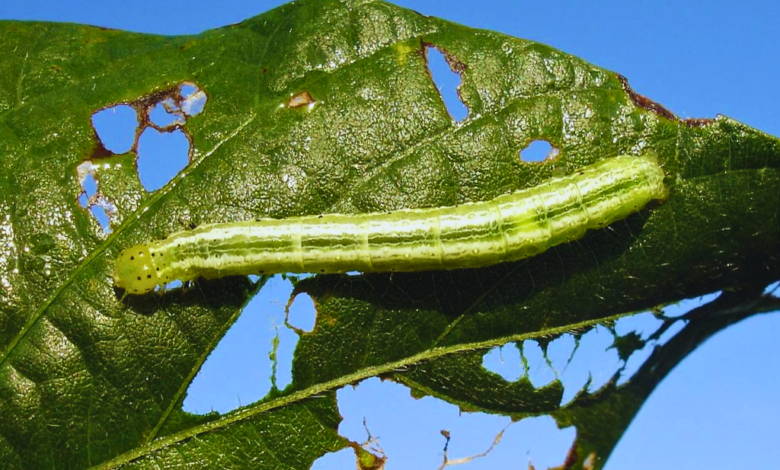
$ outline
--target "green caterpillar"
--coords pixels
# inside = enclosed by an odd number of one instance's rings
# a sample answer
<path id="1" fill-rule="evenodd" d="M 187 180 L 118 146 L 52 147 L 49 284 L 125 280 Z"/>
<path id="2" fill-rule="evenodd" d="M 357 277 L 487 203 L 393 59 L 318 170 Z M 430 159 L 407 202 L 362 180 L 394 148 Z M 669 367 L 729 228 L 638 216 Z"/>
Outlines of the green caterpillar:
<path id="1" fill-rule="evenodd" d="M 457 206 L 350 215 L 334 214 L 206 225 L 174 234 L 165 239 L 131 247 L 121 253 L 115 263 L 114 282 L 130 294 L 143 294 L 177 279 L 187 281 L 201 276 L 208 279 L 231 275 L 286 273 L 324 273 L 410 271 L 450 269 L 486 266 L 533 256 L 553 246 L 580 238 L 587 230 L 600 228 L 639 210 L 652 200 L 666 198 L 663 172 L 654 156 L 624 156 L 603 159 L 566 177 L 552 179 L 535 187 L 500 196 L 490 201 L 469 203 Z"/>

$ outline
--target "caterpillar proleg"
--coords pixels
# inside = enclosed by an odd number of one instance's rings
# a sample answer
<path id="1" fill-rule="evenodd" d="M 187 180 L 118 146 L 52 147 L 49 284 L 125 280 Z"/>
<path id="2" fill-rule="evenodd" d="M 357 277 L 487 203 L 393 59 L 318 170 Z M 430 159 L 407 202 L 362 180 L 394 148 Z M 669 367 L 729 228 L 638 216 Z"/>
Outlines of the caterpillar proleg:
<path id="1" fill-rule="evenodd" d="M 349 215 L 333 214 L 205 225 L 192 230 L 175 233 L 165 239 L 131 247 L 121 253 L 115 263 L 114 282 L 130 294 L 143 294 L 177 279 L 187 281 L 201 276 L 208 279 L 231 275 L 286 273 L 322 273 L 412 271 L 479 267 L 521 259 L 538 254 L 553 246 L 580 238 L 589 229 L 598 229 L 641 209 L 652 200 L 666 198 L 663 172 L 654 156 L 622 156 L 602 160 L 565 177 L 552 179 L 535 187 L 500 196 L 489 201 L 468 203 L 456 206 Z"/>

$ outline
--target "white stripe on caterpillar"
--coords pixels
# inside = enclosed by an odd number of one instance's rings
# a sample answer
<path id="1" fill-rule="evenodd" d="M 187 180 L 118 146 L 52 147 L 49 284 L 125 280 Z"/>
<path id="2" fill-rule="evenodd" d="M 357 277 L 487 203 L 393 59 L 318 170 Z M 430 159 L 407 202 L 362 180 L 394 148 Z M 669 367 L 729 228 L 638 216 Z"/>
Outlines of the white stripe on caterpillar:
<path id="1" fill-rule="evenodd" d="M 205 225 L 193 230 L 175 233 L 164 240 L 134 246 L 123 251 L 115 262 L 114 284 L 132 294 L 143 294 L 177 279 L 187 281 L 201 276 L 209 279 L 230 275 L 286 273 L 322 273 L 412 271 L 479 267 L 526 258 L 542 252 L 555 245 L 580 238 L 587 230 L 600 228 L 639 210 L 652 200 L 666 198 L 663 172 L 653 154 L 638 157 L 626 155 L 602 160 L 565 177 L 552 179 L 535 187 L 500 196 L 490 201 L 468 203 L 457 206 L 350 215 L 336 214 Z"/>

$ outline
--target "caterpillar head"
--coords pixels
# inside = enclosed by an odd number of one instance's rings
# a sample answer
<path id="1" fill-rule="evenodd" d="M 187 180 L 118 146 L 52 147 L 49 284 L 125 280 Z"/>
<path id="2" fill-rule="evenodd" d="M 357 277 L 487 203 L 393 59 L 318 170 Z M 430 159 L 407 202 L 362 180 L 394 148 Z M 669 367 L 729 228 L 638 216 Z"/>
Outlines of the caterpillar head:
<path id="1" fill-rule="evenodd" d="M 149 249 L 146 245 L 136 245 L 122 251 L 115 263 L 114 272 L 114 279 L 116 286 L 125 289 L 126 293 L 137 294 L 143 294 L 152 291 L 158 283 L 158 278 Z"/>

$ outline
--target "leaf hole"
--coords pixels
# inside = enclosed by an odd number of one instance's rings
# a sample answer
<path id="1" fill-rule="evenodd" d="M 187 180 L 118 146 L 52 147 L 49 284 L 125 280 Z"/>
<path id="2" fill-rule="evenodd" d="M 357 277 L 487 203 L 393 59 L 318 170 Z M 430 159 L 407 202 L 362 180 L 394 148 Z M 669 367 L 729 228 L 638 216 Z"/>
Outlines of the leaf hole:
<path id="1" fill-rule="evenodd" d="M 615 349 L 611 347 L 613 343 L 613 335 L 606 327 L 598 326 L 589 330 L 579 338 L 575 338 L 571 335 L 564 335 L 541 348 L 537 343 L 534 349 L 528 341 L 524 345 L 524 353 L 528 361 L 529 378 L 537 386 L 548 382 L 549 374 L 560 379 L 564 386 L 563 403 L 567 403 L 585 388 L 591 392 L 597 390 L 607 383 L 623 364 Z M 543 363 L 547 363 L 547 370 L 540 373 L 533 372 L 541 368 Z"/>
<path id="2" fill-rule="evenodd" d="M 549 416 L 526 418 L 512 424 L 508 417 L 476 412 L 464 413 L 456 406 L 431 396 L 413 397 L 408 388 L 395 382 L 372 378 L 363 381 L 355 387 L 343 387 L 337 393 L 339 411 L 343 418 L 339 426 L 339 434 L 354 442 L 362 443 L 368 440 L 366 428 L 395 468 L 441 468 L 445 438 L 442 431 L 451 437 L 447 446 L 447 456 L 451 463 L 447 468 L 458 468 L 453 461 L 469 461 L 480 468 L 499 468 L 507 453 L 514 455 L 527 455 L 535 468 L 551 468 L 562 463 L 575 438 L 576 428 L 558 429 L 553 418 Z M 320 469 L 355 468 L 354 453 L 340 452 L 324 455 L 311 466 Z M 491 445 L 503 430 L 502 440 L 489 451 Z"/>
<path id="3" fill-rule="evenodd" d="M 84 162 L 89 165 L 88 173 L 86 173 L 81 181 L 82 191 L 78 199 L 81 206 L 85 208 L 88 208 L 90 204 L 90 200 L 96 196 L 98 189 L 96 180 L 95 180 L 92 167 L 91 162 Z"/>
<path id="4" fill-rule="evenodd" d="M 448 61 L 446 56 L 434 46 L 426 46 L 425 52 L 429 74 L 436 87 L 449 114 L 454 121 L 459 122 L 467 118 L 469 113 L 468 109 L 461 99 L 458 90 L 462 82 L 462 78 L 456 67 L 454 66 L 455 62 L 451 59 Z"/>
<path id="5" fill-rule="evenodd" d="M 179 89 L 179 93 L 182 99 L 181 106 L 182 112 L 187 116 L 194 116 L 200 114 L 204 109 L 207 99 L 206 93 L 194 84 L 189 82 L 184 82 Z"/>
<path id="6" fill-rule="evenodd" d="M 525 374 L 534 386 L 538 388 L 548 385 L 557 378 L 557 371 L 549 354 L 549 345 L 543 348 L 537 341 L 526 341 L 522 343 L 520 352 L 525 369 Z"/>
<path id="7" fill-rule="evenodd" d="M 482 365 L 486 369 L 499 375 L 507 381 L 513 382 L 519 379 L 523 374 L 523 370 L 521 366 L 520 353 L 514 343 L 503 345 L 503 346 L 491 348 L 483 357 Z"/>
<path id="8" fill-rule="evenodd" d="M 139 176 L 142 184 L 148 191 L 153 191 L 163 187 L 188 164 L 189 142 L 183 131 L 178 129 L 168 132 L 161 132 L 153 128 L 147 128 L 141 135 L 138 146 L 138 156 L 137 163 Z"/>
<path id="9" fill-rule="evenodd" d="M 308 294 L 302 293 L 296 295 L 288 308 L 286 321 L 287 325 L 294 329 L 304 332 L 310 332 L 314 329 L 316 318 L 316 308 L 313 300 Z"/>
<path id="10" fill-rule="evenodd" d="M 99 139 L 105 148 L 113 153 L 118 154 L 125 153 L 131 150 L 135 140 L 136 130 L 138 127 L 138 118 L 135 109 L 128 105 L 117 105 L 98 111 L 92 115 L 92 124 Z"/>
<path id="11" fill-rule="evenodd" d="M 98 166 L 89 161 L 84 161 L 77 168 L 77 174 L 82 189 L 77 199 L 79 204 L 90 212 L 90 214 L 99 225 L 104 233 L 107 234 L 111 232 L 110 221 L 110 214 L 115 212 L 116 208 L 100 194 L 98 182 L 95 176 Z"/>
<path id="12" fill-rule="evenodd" d="M 185 117 L 178 107 L 174 100 L 170 98 L 166 98 L 153 106 L 153 107 L 149 112 L 149 117 L 152 123 L 157 126 L 162 128 L 177 125 L 183 125 L 185 122 Z"/>
<path id="13" fill-rule="evenodd" d="M 612 328 L 614 336 L 613 344 L 611 348 L 616 350 L 624 364 L 618 384 L 622 384 L 628 381 L 648 358 L 654 349 L 659 343 L 650 337 L 664 325 L 663 320 L 649 312 L 639 314 L 623 317 L 618 320 Z"/>
<path id="14" fill-rule="evenodd" d="M 106 151 L 117 153 L 132 152 L 136 154 L 136 163 L 141 183 L 149 191 L 157 190 L 167 183 L 187 165 L 190 145 L 189 139 L 182 129 L 189 118 L 201 113 L 204 109 L 207 99 L 205 92 L 192 82 L 184 82 L 176 87 L 147 96 L 141 97 L 129 104 L 118 105 L 97 111 L 92 116 L 91 121 L 100 142 L 96 155 L 101 158 L 106 156 Z M 86 195 L 79 198 L 80 205 L 86 208 L 90 197 Z"/>
<path id="15" fill-rule="evenodd" d="M 536 163 L 555 158 L 560 153 L 559 150 L 546 140 L 534 140 L 520 151 L 520 158 L 521 162 L 532 163 Z"/>
<path id="16" fill-rule="evenodd" d="M 285 309 L 293 290 L 292 283 L 280 276 L 274 276 L 268 280 L 256 296 L 251 299 L 235 322 L 228 330 L 211 353 L 190 385 L 183 406 L 184 411 L 195 413 L 207 413 L 213 410 L 223 414 L 261 399 L 270 392 L 275 380 L 278 389 L 291 382 L 293 353 L 299 337 L 293 330 L 284 327 Z"/>
<path id="17" fill-rule="evenodd" d="M 772 296 L 777 298 L 777 292 L 780 287 L 780 282 L 776 282 L 771 284 L 764 290 L 764 295 Z"/>

